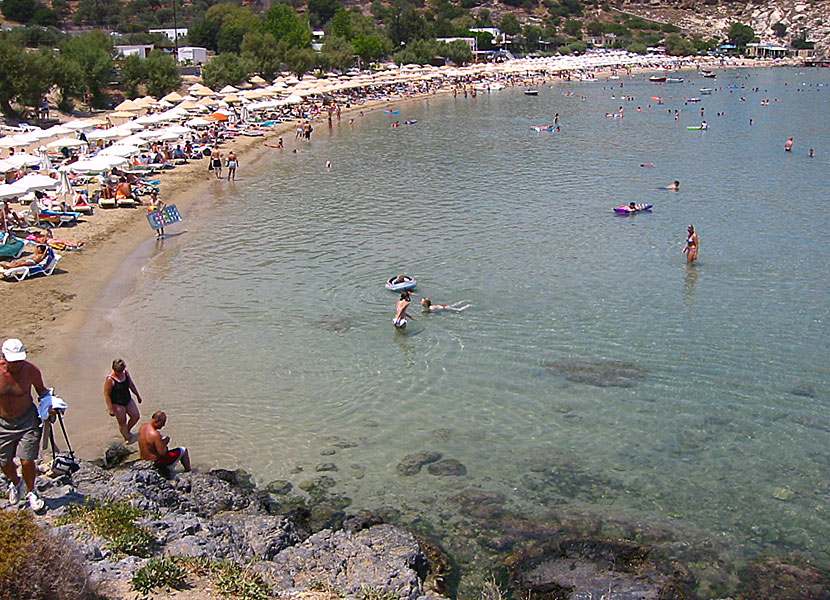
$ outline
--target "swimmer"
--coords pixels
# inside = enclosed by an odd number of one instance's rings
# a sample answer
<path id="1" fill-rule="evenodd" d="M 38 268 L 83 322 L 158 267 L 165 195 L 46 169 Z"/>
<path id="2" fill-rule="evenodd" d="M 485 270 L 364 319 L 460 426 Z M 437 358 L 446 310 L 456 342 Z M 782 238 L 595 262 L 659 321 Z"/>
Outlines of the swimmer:
<path id="1" fill-rule="evenodd" d="M 808 156 L 810 157 L 814 157 L 814 149 L 811 148 L 809 151 Z"/>
<path id="2" fill-rule="evenodd" d="M 696 235 L 693 225 L 689 225 L 687 229 L 687 234 L 686 245 L 682 252 L 687 255 L 687 264 L 691 264 L 697 259 L 699 244 L 697 233 Z"/>
<path id="3" fill-rule="evenodd" d="M 406 291 L 401 293 L 400 298 L 396 305 L 396 313 L 393 322 L 394 325 L 397 330 L 402 330 L 406 328 L 408 319 L 416 320 L 412 316 L 408 314 L 406 309 L 409 307 L 411 291 Z"/>
<path id="4" fill-rule="evenodd" d="M 332 164 L 331 160 L 327 160 L 326 162 L 326 166 L 327 170 L 331 170 L 332 166 Z"/>
<path id="5" fill-rule="evenodd" d="M 472 304 L 464 304 L 468 301 L 461 301 L 451 305 L 443 304 L 432 304 L 430 298 L 426 297 L 421 300 L 421 304 L 425 312 L 440 311 L 460 312 L 470 307 Z"/>
<path id="6" fill-rule="evenodd" d="M 667 185 L 664 189 L 677 191 L 679 190 L 680 182 L 676 180 L 675 179 L 674 183 Z"/>
<path id="7" fill-rule="evenodd" d="M 790 152 L 792 149 L 794 142 L 794 138 L 790 137 L 785 143 L 784 147 L 785 151 Z"/>

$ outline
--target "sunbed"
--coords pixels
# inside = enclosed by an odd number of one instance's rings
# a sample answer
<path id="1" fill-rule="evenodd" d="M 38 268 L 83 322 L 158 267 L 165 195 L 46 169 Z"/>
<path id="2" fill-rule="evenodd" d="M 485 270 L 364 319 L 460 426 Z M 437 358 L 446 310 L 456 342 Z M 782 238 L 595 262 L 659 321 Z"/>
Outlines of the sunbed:
<path id="1" fill-rule="evenodd" d="M 18 281 L 37 275 L 45 275 L 47 276 L 52 274 L 58 262 L 63 257 L 59 254 L 55 253 L 50 246 L 43 260 L 38 264 L 31 266 L 24 266 L 7 269 L 0 269 L 0 276 Z"/>

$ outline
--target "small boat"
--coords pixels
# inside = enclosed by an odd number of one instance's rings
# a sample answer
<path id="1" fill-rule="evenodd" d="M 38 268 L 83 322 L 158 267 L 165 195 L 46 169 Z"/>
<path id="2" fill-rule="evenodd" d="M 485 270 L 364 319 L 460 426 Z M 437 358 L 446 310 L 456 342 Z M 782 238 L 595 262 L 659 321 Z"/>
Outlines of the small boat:
<path id="1" fill-rule="evenodd" d="M 652 82 L 662 83 L 667 81 L 667 77 L 665 76 L 655 76 L 657 75 L 649 77 L 649 81 Z"/>
<path id="2" fill-rule="evenodd" d="M 524 91 L 524 94 L 528 96 L 537 96 L 538 94 L 538 90 L 533 89 L 529 89 Z"/>
<path id="3" fill-rule="evenodd" d="M 667 78 L 665 79 L 666 83 L 681 83 L 684 81 L 683 78 Z"/>
<path id="4" fill-rule="evenodd" d="M 713 90 L 710 88 L 700 88 L 700 93 L 704 95 L 711 95 Z"/>
<path id="5" fill-rule="evenodd" d="M 617 75 L 612 75 L 607 78 L 610 80 L 618 80 L 621 78 Z"/>
<path id="6" fill-rule="evenodd" d="M 417 285 L 417 281 L 413 278 L 407 276 L 403 276 L 403 281 L 399 282 L 396 282 L 398 276 L 393 276 L 387 280 L 385 286 L 387 290 L 398 292 L 406 291 L 414 289 Z"/>
<path id="7" fill-rule="evenodd" d="M 716 74 L 710 71 L 704 71 L 700 74 L 705 78 L 716 78 Z"/>
<path id="8" fill-rule="evenodd" d="M 634 214 L 638 212 L 650 212 L 653 205 L 649 204 L 636 204 L 633 209 L 629 206 L 622 206 L 614 208 L 613 211 L 620 214 Z"/>

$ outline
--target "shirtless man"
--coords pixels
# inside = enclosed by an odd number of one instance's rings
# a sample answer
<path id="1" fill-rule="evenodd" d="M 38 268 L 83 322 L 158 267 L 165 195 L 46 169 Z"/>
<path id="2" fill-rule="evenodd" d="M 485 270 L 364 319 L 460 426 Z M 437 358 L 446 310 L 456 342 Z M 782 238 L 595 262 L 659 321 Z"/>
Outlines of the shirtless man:
<path id="1" fill-rule="evenodd" d="M 664 187 L 666 188 L 664 189 L 677 191 L 679 190 L 680 182 L 676 180 L 673 184 L 670 184 Z"/>
<path id="2" fill-rule="evenodd" d="M 189 454 L 188 450 L 182 446 L 169 450 L 168 445 L 170 440 L 169 436 L 161 436 L 160 431 L 166 424 L 167 418 L 163 411 L 158 411 L 153 414 L 150 422 L 143 425 L 139 428 L 138 441 L 141 459 L 153 461 L 157 466 L 171 466 L 180 460 L 185 471 L 191 471 Z"/>
<path id="3" fill-rule="evenodd" d="M 794 144 L 794 138 L 790 137 L 785 143 L 784 147 L 785 151 L 789 152 L 791 151 Z"/>
<path id="4" fill-rule="evenodd" d="M 48 251 L 47 249 L 47 245 L 42 244 L 37 247 L 35 254 L 8 262 L 0 263 L 0 268 L 9 269 L 20 267 L 31 267 L 39 264 L 46 256 Z"/>
<path id="5" fill-rule="evenodd" d="M 401 292 L 400 298 L 396 305 L 396 313 L 393 322 L 396 329 L 401 330 L 405 329 L 407 324 L 408 319 L 416 320 L 412 316 L 407 313 L 406 310 L 410 304 L 410 291 Z"/>
<path id="6" fill-rule="evenodd" d="M 131 198 L 132 196 L 132 189 L 130 184 L 126 177 L 122 177 L 117 187 L 116 192 L 116 197 Z"/>
<path id="7" fill-rule="evenodd" d="M 42 424 L 31 395 L 31 387 L 35 389 L 39 398 L 49 393 L 43 382 L 41 372 L 36 366 L 26 360 L 25 348 L 20 340 L 12 338 L 6 340 L 2 345 L 2 356 L 0 356 L 0 465 L 4 474 L 11 482 L 8 489 L 8 497 L 10 505 L 14 506 L 18 504 L 24 491 L 23 482 L 28 492 L 26 496 L 29 507 L 36 512 L 43 510 L 45 505 L 35 490 L 36 467 L 35 462 L 38 457 L 42 428 Z M 13 458 L 17 455 L 20 460 L 23 478 L 19 477 Z"/>

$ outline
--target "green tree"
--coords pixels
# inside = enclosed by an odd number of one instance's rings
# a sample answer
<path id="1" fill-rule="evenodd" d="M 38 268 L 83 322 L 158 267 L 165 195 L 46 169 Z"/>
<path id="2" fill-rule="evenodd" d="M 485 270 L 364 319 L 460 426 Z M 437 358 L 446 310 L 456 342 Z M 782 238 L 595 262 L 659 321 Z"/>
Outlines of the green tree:
<path id="1" fill-rule="evenodd" d="M 624 48 L 629 52 L 644 55 L 648 53 L 647 47 L 644 43 L 637 41 L 630 41 Z"/>
<path id="2" fill-rule="evenodd" d="M 526 51 L 531 52 L 538 50 L 540 46 L 540 42 L 543 32 L 542 28 L 536 25 L 529 24 L 524 27 L 522 34 L 522 45 Z"/>
<path id="3" fill-rule="evenodd" d="M 593 36 L 597 36 L 601 35 L 604 31 L 604 25 L 597 21 L 593 21 L 588 23 L 586 27 L 586 31 L 588 35 Z"/>
<path id="4" fill-rule="evenodd" d="M 172 55 L 165 52 L 157 51 L 151 52 L 145 61 L 146 83 L 147 91 L 150 96 L 161 97 L 181 86 L 182 81 L 176 61 Z"/>
<path id="5" fill-rule="evenodd" d="M 89 94 L 90 104 L 95 107 L 103 108 L 106 100 L 106 86 L 110 79 L 113 70 L 112 45 L 110 37 L 104 31 L 91 31 L 75 37 L 68 38 L 60 47 L 60 55 L 68 60 L 74 61 L 80 67 L 81 83 L 85 92 Z"/>
<path id="6" fill-rule="evenodd" d="M 351 12 L 340 6 L 331 18 L 330 29 L 330 35 L 343 38 L 350 41 L 354 40 L 356 36 L 355 28 L 352 23 L 352 19 Z"/>
<path id="7" fill-rule="evenodd" d="M 123 6 L 120 0 L 81 0 L 78 5 L 78 8 L 73 18 L 75 25 L 88 25 L 102 27 L 115 25 L 121 21 Z"/>
<path id="8" fill-rule="evenodd" d="M 774 33 L 777 37 L 782 38 L 785 36 L 787 29 L 787 25 L 780 21 L 772 25 L 772 29 Z"/>
<path id="9" fill-rule="evenodd" d="M 368 63 L 379 60 L 388 54 L 388 49 L 385 48 L 383 40 L 377 35 L 361 35 L 354 40 L 353 44 L 356 54 L 364 61 Z M 390 41 L 389 46 L 392 46 Z"/>
<path id="10" fill-rule="evenodd" d="M 221 28 L 221 24 L 219 21 L 203 18 L 192 23 L 188 29 L 188 39 L 189 43 L 195 46 L 218 52 L 219 44 L 219 35 Z"/>
<path id="11" fill-rule="evenodd" d="M 219 55 L 205 65 L 202 70 L 202 76 L 203 80 L 207 86 L 213 89 L 220 89 L 225 86 L 238 84 L 244 81 L 248 78 L 249 73 L 243 60 L 237 55 L 229 53 Z"/>
<path id="12" fill-rule="evenodd" d="M 494 27 L 493 23 L 491 19 L 491 14 L 489 10 L 485 8 L 481 8 L 476 14 L 476 27 Z"/>
<path id="13" fill-rule="evenodd" d="M 679 34 L 673 33 L 665 37 L 664 44 L 666 48 L 666 53 L 673 56 L 686 56 L 695 54 L 696 50 L 694 44 L 690 41 L 682 37 Z"/>
<path id="14" fill-rule="evenodd" d="M 496 49 L 493 43 L 493 36 L 490 32 L 480 31 L 478 32 L 472 32 L 471 36 L 474 36 L 477 40 L 477 45 L 478 49 L 483 51 Z"/>
<path id="15" fill-rule="evenodd" d="M 582 29 L 582 22 L 577 19 L 566 19 L 564 26 L 564 32 L 568 35 L 575 37 L 580 37 Z"/>
<path id="16" fill-rule="evenodd" d="M 460 40 L 456 40 L 448 43 L 444 43 L 439 46 L 439 55 L 443 55 L 457 65 L 462 65 L 468 63 L 472 60 L 473 56 L 472 52 L 467 42 Z"/>
<path id="17" fill-rule="evenodd" d="M 277 41 L 284 41 L 289 48 L 305 48 L 309 46 L 311 41 L 311 30 L 307 21 L 299 16 L 291 7 L 283 4 L 278 4 L 271 7 L 266 14 L 263 25 L 265 31 L 271 33 Z"/>
<path id="18" fill-rule="evenodd" d="M 39 3 L 37 0 L 3 0 L 0 3 L 0 9 L 5 17 L 10 20 L 19 22 L 24 24 L 30 22 L 34 16 Z"/>
<path id="19" fill-rule="evenodd" d="M 508 35 L 518 35 L 521 31 L 521 26 L 515 14 L 511 13 L 506 13 L 502 18 L 499 28 L 502 32 Z"/>
<path id="20" fill-rule="evenodd" d="M 285 46 L 278 44 L 272 33 L 249 32 L 245 36 L 242 43 L 242 57 L 249 64 L 253 71 L 257 73 L 266 80 L 273 80 L 280 71 L 283 60 Z"/>
<path id="21" fill-rule="evenodd" d="M 145 61 L 137 55 L 133 54 L 124 58 L 121 68 L 121 81 L 127 96 L 132 99 L 139 95 L 138 86 L 142 84 L 146 79 Z"/>
<path id="22" fill-rule="evenodd" d="M 346 71 L 354 65 L 356 52 L 354 46 L 346 39 L 334 36 L 330 36 L 325 38 L 321 53 L 328 67 L 341 72 Z"/>
<path id="23" fill-rule="evenodd" d="M 730 42 L 731 43 L 739 47 L 744 47 L 746 44 L 751 42 L 755 37 L 755 33 L 753 28 L 747 25 L 736 22 L 731 25 L 727 35 Z"/>
<path id="24" fill-rule="evenodd" d="M 51 85 L 51 69 L 52 59 L 50 55 L 45 52 L 29 52 L 21 46 L 4 37 L 0 37 L 0 64 L 4 65 L 0 72 L 0 112 L 14 117 L 18 114 L 13 107 L 13 103 L 23 106 L 38 106 L 42 97 L 49 89 Z"/>
<path id="25" fill-rule="evenodd" d="M 343 8 L 338 0 L 308 0 L 307 7 L 309 13 L 311 17 L 312 22 L 322 27 L 330 21 L 338 9 Z"/>
<path id="26" fill-rule="evenodd" d="M 317 56 L 315 52 L 309 48 L 292 47 L 287 50 L 285 60 L 289 70 L 299 78 L 312 70 L 317 62 Z"/>
<path id="27" fill-rule="evenodd" d="M 80 65 L 71 58 L 62 53 L 59 53 L 52 67 L 52 79 L 59 91 L 58 109 L 64 112 L 70 112 L 73 107 L 73 98 L 83 98 L 85 87 L 83 81 L 83 73 Z"/>

